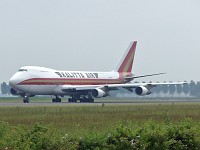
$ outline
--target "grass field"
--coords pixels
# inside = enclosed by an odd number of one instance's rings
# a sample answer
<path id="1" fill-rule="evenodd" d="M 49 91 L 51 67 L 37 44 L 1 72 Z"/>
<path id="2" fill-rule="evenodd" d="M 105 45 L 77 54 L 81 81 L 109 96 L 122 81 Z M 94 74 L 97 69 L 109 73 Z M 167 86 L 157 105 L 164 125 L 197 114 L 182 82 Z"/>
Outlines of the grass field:
<path id="1" fill-rule="evenodd" d="M 200 149 L 200 102 L 149 102 L 147 103 L 107 103 L 85 104 L 73 104 L 63 103 L 63 105 L 47 106 L 32 106 L 28 104 L 24 104 L 11 107 L 0 107 L 0 149 L 53 149 L 164 149 Z M 11 99 L 0 99 L 0 105 L 6 102 L 11 103 L 13 102 L 22 103 L 20 99 L 15 100 Z M 49 102 L 49 99 L 34 99 L 33 102 Z"/>
<path id="2" fill-rule="evenodd" d="M 152 120 L 158 122 L 162 122 L 168 117 L 175 123 L 186 118 L 191 118 L 195 121 L 200 121 L 200 102 L 184 102 L 174 103 L 170 103 L 144 103 L 116 104 L 112 104 L 104 103 L 97 105 L 76 105 L 76 104 L 64 106 L 52 106 L 30 107 L 0 107 L 0 122 L 7 122 L 11 125 L 15 126 L 20 125 L 24 125 L 27 127 L 32 127 L 35 123 L 40 122 L 46 124 L 50 124 L 61 131 L 72 134 L 81 134 L 89 131 L 92 132 L 106 132 L 117 124 L 135 124 L 140 125 L 149 120 Z"/>

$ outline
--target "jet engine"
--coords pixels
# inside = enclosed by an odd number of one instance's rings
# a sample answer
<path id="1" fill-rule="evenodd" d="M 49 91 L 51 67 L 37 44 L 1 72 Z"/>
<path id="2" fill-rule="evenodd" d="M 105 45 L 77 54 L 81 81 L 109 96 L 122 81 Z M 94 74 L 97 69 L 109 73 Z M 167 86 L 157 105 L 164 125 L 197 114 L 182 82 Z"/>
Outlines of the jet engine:
<path id="1" fill-rule="evenodd" d="M 104 91 L 100 89 L 96 89 L 92 90 L 92 93 L 91 93 L 93 97 L 98 98 L 104 97 L 107 96 L 107 93 Z"/>
<path id="2" fill-rule="evenodd" d="M 11 94 L 14 95 L 20 95 L 20 92 L 16 91 L 15 89 L 11 88 L 10 91 Z"/>
<path id="3" fill-rule="evenodd" d="M 145 87 L 143 86 L 139 86 L 141 87 L 137 87 L 135 90 L 135 93 L 138 95 L 142 96 L 151 94 L 151 91 Z"/>

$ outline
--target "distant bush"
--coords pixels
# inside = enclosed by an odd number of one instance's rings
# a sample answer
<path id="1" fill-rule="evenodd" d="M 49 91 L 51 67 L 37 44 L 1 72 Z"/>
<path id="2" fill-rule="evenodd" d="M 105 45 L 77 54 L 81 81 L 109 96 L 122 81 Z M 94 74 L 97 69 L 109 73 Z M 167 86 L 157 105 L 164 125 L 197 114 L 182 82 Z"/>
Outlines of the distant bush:
<path id="1" fill-rule="evenodd" d="M 3 148 L 9 148 L 19 150 L 29 149 L 33 150 L 44 149 L 61 149 L 61 134 L 57 131 L 56 130 L 44 125 L 37 123 L 33 128 L 29 129 L 28 129 L 23 126 L 14 127 L 8 126 L 10 129 L 11 130 L 7 130 L 7 132 L 1 140 L 5 142 L 0 143 L 0 147 Z"/>
<path id="2" fill-rule="evenodd" d="M 166 123 L 158 123 L 151 120 L 147 122 L 142 126 L 132 125 L 126 126 L 122 125 L 118 125 L 114 130 L 106 134 L 102 135 L 103 134 L 95 135 L 88 135 L 83 138 L 78 139 L 72 142 L 77 144 L 76 148 L 79 149 L 136 149 L 147 149 L 151 150 L 153 149 L 164 150 L 169 149 L 173 150 L 182 149 L 188 150 L 195 149 L 200 149 L 200 130 L 199 123 L 196 123 L 191 120 L 187 119 L 175 124 L 166 119 Z"/>
<path id="3" fill-rule="evenodd" d="M 78 137 L 71 136 L 67 134 L 62 133 L 55 129 L 51 126 L 47 125 L 43 125 L 38 123 L 32 128 L 28 129 L 23 126 L 14 127 L 4 122 L 0 123 L 0 149 L 18 149 L 22 150 L 27 149 L 34 149 L 32 150 L 41 149 L 50 150 L 73 149 L 137 149 L 150 149 L 148 150 L 156 149 L 161 150 L 168 149 L 172 150 L 181 149 L 187 150 L 196 149 L 200 149 L 200 123 L 189 119 L 186 119 L 177 123 L 173 123 L 167 118 L 166 121 L 162 123 L 159 123 L 151 120 L 146 122 L 142 126 L 131 124 L 125 126 L 123 125 L 117 125 L 113 130 L 108 133 L 88 133 L 85 135 L 81 135 Z"/>
<path id="4" fill-rule="evenodd" d="M 4 139 L 5 137 L 8 132 L 9 128 L 9 126 L 6 122 L 2 122 L 0 125 L 0 145 L 1 149 L 3 147 L 5 147 L 3 146 L 7 144 Z"/>

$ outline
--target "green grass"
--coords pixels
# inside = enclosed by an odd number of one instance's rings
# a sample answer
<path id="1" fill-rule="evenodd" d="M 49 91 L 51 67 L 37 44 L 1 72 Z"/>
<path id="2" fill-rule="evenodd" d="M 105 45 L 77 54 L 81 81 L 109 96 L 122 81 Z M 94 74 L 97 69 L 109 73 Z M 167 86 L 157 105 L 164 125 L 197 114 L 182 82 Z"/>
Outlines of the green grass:
<path id="1" fill-rule="evenodd" d="M 26 107 L 0 107 L 0 122 L 8 122 L 11 126 L 24 125 L 28 127 L 32 127 L 37 122 L 41 122 L 45 124 L 50 124 L 61 131 L 66 133 L 75 134 L 85 133 L 90 131 L 93 132 L 106 132 L 117 124 L 135 124 L 140 125 L 149 120 L 152 120 L 158 122 L 162 122 L 168 117 L 175 123 L 186 118 L 192 118 L 195 122 L 200 120 L 200 102 L 192 102 L 186 103 L 180 102 L 182 103 L 151 103 L 145 104 L 141 103 L 123 104 L 107 104 L 107 103 L 100 105 L 80 105 L 72 104 L 74 105 L 54 106 Z"/>
<path id="2" fill-rule="evenodd" d="M 25 105 L 27 107 L 16 106 L 18 107 L 0 107 L 0 149 L 81 149 L 189 149 L 200 149 L 200 102 L 181 102 L 179 103 L 140 103 L 112 104 L 108 103 L 83 105 L 74 104 L 54 106 L 36 106 L 32 107 Z M 9 100 L 12 102 L 13 99 Z"/>

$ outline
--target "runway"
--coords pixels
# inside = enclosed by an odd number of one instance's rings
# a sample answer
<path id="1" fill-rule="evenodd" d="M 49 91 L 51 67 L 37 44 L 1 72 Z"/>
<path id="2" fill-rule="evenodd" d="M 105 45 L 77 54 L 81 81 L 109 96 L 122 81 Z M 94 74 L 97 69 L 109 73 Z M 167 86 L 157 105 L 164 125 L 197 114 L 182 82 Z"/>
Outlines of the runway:
<path id="1" fill-rule="evenodd" d="M 46 107 L 51 106 L 73 106 L 86 105 L 90 106 L 88 105 L 102 105 L 102 103 L 73 103 L 63 102 L 59 103 L 45 102 L 32 102 L 28 103 L 18 102 L 0 102 L 0 107 L 37 107 L 48 106 Z"/>
<path id="2" fill-rule="evenodd" d="M 35 102 L 35 101 L 28 103 L 24 103 L 21 101 L 14 102 L 12 101 L 4 102 L 6 101 L 1 102 L 0 100 L 0 107 L 41 107 L 48 106 L 46 107 L 55 106 L 60 106 L 58 107 L 65 106 L 97 106 L 114 105 L 136 105 L 153 104 L 164 104 L 181 103 L 200 103 L 200 100 L 198 99 L 189 99 L 191 100 L 185 99 L 170 99 L 172 100 L 167 99 L 165 100 L 115 100 L 97 101 L 93 103 L 78 103 L 80 102 L 75 103 L 61 102 L 61 103 L 45 102 Z"/>

